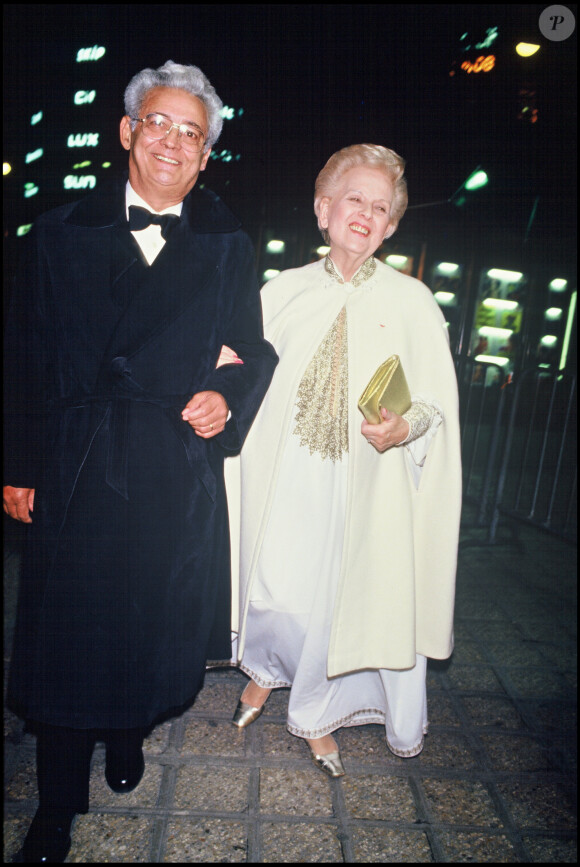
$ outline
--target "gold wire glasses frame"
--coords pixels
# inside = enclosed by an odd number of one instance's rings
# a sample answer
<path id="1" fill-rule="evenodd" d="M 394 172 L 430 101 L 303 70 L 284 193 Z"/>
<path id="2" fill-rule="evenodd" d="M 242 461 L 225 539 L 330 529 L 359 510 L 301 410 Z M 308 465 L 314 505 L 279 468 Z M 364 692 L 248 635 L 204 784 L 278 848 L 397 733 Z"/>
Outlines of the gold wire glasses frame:
<path id="1" fill-rule="evenodd" d="M 202 132 L 189 124 L 184 123 L 180 124 L 173 122 L 163 114 L 152 113 L 143 118 L 131 118 L 132 121 L 143 123 L 143 132 L 150 140 L 159 140 L 169 134 L 174 127 L 177 129 L 177 134 L 183 147 L 191 151 L 198 152 L 203 148 L 205 137 Z"/>

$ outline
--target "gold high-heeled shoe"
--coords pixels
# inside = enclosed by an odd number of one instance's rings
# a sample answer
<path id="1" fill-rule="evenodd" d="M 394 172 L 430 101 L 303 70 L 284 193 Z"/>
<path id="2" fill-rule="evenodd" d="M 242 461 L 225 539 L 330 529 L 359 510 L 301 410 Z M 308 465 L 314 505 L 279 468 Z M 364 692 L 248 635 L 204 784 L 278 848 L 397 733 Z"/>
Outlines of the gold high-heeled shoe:
<path id="1" fill-rule="evenodd" d="M 308 744 L 311 757 L 316 766 L 332 778 L 337 778 L 345 775 L 345 770 L 340 755 L 338 751 L 323 755 L 316 754 Z"/>
<path id="2" fill-rule="evenodd" d="M 232 724 L 241 729 L 246 727 L 259 718 L 264 709 L 265 702 L 261 707 L 257 708 L 244 702 L 240 699 L 237 706 L 232 720 Z"/>

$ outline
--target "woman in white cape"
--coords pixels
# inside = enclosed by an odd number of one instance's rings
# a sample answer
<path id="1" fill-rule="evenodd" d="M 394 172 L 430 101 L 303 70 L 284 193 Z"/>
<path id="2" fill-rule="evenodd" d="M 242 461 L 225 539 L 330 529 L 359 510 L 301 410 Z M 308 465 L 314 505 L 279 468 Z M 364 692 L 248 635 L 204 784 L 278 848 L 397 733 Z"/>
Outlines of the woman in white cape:
<path id="1" fill-rule="evenodd" d="M 314 210 L 330 252 L 324 260 L 283 272 L 262 289 L 265 335 L 281 357 L 271 385 L 241 452 L 238 662 L 250 678 L 232 720 L 240 729 L 259 718 L 271 689 L 290 686 L 287 727 L 290 733 L 305 740 L 316 765 L 332 777 L 345 773 L 333 732 L 342 727 L 376 722 L 385 726 L 387 747 L 400 757 L 420 754 L 427 729 L 426 659 L 445 659 L 452 653 L 454 592 L 461 495 L 460 450 L 456 378 L 444 319 L 427 286 L 373 258 L 376 250 L 395 231 L 408 203 L 403 159 L 386 147 L 363 144 L 344 148 L 331 157 L 316 180 Z M 356 403 L 376 368 L 391 354 L 399 355 L 412 395 L 412 407 L 401 416 L 382 408 L 382 422 L 372 425 L 362 418 Z"/>

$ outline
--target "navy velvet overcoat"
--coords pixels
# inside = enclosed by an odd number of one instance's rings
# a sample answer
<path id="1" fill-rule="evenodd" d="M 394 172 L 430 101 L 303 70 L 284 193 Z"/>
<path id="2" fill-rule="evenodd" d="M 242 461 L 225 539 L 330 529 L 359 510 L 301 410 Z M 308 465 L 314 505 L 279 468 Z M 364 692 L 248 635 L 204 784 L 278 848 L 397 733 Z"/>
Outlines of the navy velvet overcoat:
<path id="1" fill-rule="evenodd" d="M 263 337 L 259 292 L 251 243 L 236 219 L 215 194 L 195 187 L 184 201 L 182 218 L 153 264 L 148 266 L 131 234 L 126 219 L 124 181 L 83 200 L 45 213 L 33 226 L 16 283 L 6 335 L 5 485 L 35 488 L 34 510 L 23 563 L 7 703 L 20 715 L 45 723 L 80 728 L 145 727 L 191 703 L 203 681 L 206 658 L 230 658 L 230 556 L 223 458 L 239 450 L 271 380 L 278 356 Z M 208 441 L 198 437 L 180 413 L 193 394 L 207 389 L 222 393 L 232 414 L 224 431 Z M 223 343 L 235 350 L 245 364 L 215 367 Z"/>

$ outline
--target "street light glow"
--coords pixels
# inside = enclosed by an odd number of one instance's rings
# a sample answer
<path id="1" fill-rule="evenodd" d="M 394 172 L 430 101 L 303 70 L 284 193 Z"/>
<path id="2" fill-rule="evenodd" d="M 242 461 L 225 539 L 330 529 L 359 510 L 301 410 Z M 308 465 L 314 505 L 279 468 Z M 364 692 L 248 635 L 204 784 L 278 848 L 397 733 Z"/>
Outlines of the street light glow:
<path id="1" fill-rule="evenodd" d="M 284 251 L 285 247 L 285 242 L 281 240 L 270 240 L 267 244 L 267 251 L 271 253 L 280 253 Z"/>
<path id="2" fill-rule="evenodd" d="M 465 189 L 470 190 L 474 190 L 480 188 L 488 183 L 488 177 L 485 171 L 481 170 L 476 170 L 467 180 L 465 183 Z"/>
<path id="3" fill-rule="evenodd" d="M 540 44 L 536 44 L 521 42 L 516 45 L 515 51 L 522 57 L 529 57 L 536 53 L 540 49 Z"/>
<path id="4" fill-rule="evenodd" d="M 493 279 L 497 279 L 502 281 L 519 282 L 524 275 L 520 272 L 511 271 L 500 269 L 491 269 L 487 272 L 487 276 Z"/>
<path id="5" fill-rule="evenodd" d="M 458 264 L 446 262 L 439 262 L 436 267 L 438 272 L 442 274 L 450 275 L 456 273 L 459 268 Z"/>

